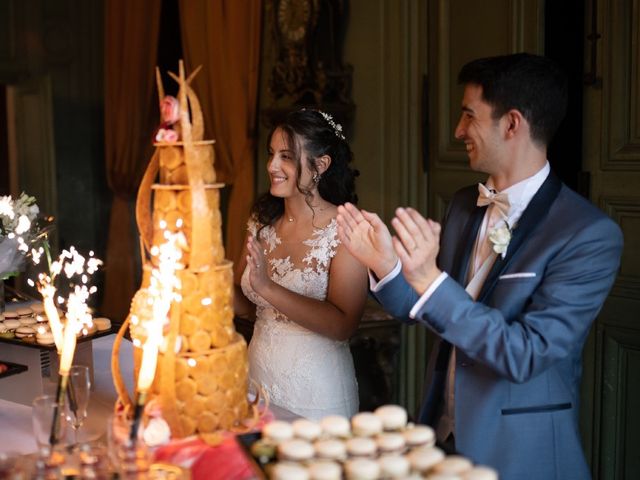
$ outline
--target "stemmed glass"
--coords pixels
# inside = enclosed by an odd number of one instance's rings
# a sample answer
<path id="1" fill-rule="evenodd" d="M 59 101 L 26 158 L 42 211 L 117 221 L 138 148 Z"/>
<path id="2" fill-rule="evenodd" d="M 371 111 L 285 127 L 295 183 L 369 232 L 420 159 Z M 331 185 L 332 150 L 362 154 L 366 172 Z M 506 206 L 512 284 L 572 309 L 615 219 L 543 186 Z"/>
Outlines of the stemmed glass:
<path id="1" fill-rule="evenodd" d="M 77 445 L 78 441 L 79 429 L 82 426 L 87 415 L 90 395 L 91 381 L 88 367 L 81 365 L 74 365 L 70 368 L 69 375 L 69 384 L 68 386 L 69 392 L 66 411 L 67 419 L 74 432 L 73 446 Z"/>
<path id="2" fill-rule="evenodd" d="M 58 439 L 64 438 L 65 424 L 66 426 L 64 409 L 58 404 L 55 396 L 51 395 L 42 395 L 35 398 L 32 403 L 32 423 L 35 439 L 37 443 L 40 456 L 43 458 L 49 457 L 55 446 L 50 444 L 54 412 L 59 416 L 58 420 L 59 424 Z"/>

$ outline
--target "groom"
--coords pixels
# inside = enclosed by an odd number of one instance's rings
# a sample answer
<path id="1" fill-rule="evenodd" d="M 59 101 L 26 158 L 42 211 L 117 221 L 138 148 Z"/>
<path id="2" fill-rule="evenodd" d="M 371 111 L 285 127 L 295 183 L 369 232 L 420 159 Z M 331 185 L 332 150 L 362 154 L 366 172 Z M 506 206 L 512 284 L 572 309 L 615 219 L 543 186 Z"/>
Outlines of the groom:
<path id="1" fill-rule="evenodd" d="M 453 196 L 441 226 L 410 208 L 398 208 L 391 223 L 397 235 L 393 238 L 379 216 L 347 204 L 338 210 L 339 237 L 348 250 L 370 269 L 372 293 L 392 315 L 422 324 L 437 335 L 427 370 L 425 393 L 418 420 L 436 427 L 438 439 L 476 462 L 497 468 L 501 479 L 587 479 L 590 475 L 581 447 L 578 420 L 582 349 L 591 325 L 610 290 L 619 265 L 623 241 L 619 227 L 592 204 L 566 187 L 550 170 L 546 157 L 547 147 L 566 111 L 566 77 L 547 59 L 526 53 L 475 60 L 462 67 L 458 81 L 465 86 L 461 116 L 454 135 L 464 142 L 472 170 L 489 174 L 485 184 L 464 188 Z"/>

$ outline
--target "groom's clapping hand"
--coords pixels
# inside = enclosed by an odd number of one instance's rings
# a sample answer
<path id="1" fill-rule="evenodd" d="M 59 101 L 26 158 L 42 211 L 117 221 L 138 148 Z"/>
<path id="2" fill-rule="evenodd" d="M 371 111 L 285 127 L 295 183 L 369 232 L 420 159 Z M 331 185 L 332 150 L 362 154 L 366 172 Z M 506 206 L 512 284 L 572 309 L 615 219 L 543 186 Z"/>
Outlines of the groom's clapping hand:
<path id="1" fill-rule="evenodd" d="M 394 268 L 398 259 L 393 248 L 391 235 L 387 227 L 376 214 L 362 210 L 349 203 L 338 207 L 337 221 L 338 225 L 338 237 L 342 243 L 352 255 L 380 279 L 387 275 Z"/>
<path id="2" fill-rule="evenodd" d="M 422 295 L 441 273 L 436 264 L 436 260 L 439 250 L 441 225 L 434 221 L 423 217 L 415 210 L 411 208 L 397 208 L 396 216 L 391 223 L 397 235 L 393 237 L 393 246 L 402 263 L 402 269 L 405 278 L 418 294 Z"/>

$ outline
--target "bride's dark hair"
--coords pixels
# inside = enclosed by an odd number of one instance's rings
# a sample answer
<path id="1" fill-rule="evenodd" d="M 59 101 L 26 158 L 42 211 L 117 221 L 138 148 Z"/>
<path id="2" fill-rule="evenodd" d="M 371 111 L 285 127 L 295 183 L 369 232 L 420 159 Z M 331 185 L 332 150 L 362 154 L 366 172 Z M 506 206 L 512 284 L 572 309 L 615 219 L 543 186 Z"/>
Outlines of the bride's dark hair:
<path id="1" fill-rule="evenodd" d="M 310 207 L 312 192 L 300 184 L 302 150 L 307 153 L 308 169 L 319 175 L 314 160 L 326 154 L 331 158 L 330 165 L 320 177 L 317 185 L 320 196 L 325 200 L 335 205 L 341 205 L 347 202 L 357 203 L 357 196 L 355 192 L 355 177 L 359 176 L 359 171 L 349 166 L 353 159 L 353 153 L 338 127 L 329 116 L 315 110 L 305 109 L 289 113 L 284 121 L 273 129 L 269 135 L 268 146 L 273 135 L 278 128 L 283 133 L 287 145 L 293 152 L 297 167 L 296 184 L 299 191 L 304 194 Z M 284 199 L 272 195 L 267 191 L 257 199 L 252 209 L 252 213 L 261 225 L 271 225 L 284 213 Z"/>

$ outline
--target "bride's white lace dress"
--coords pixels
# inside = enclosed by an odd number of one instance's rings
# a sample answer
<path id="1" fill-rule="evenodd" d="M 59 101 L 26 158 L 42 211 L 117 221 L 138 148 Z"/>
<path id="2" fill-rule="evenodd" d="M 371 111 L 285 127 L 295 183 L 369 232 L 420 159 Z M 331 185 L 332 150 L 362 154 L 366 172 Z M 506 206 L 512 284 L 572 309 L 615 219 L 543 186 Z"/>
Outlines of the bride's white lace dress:
<path id="1" fill-rule="evenodd" d="M 313 332 L 291 321 L 252 290 L 248 279 L 248 269 L 244 270 L 241 282 L 242 290 L 249 300 L 256 304 L 256 320 L 249 350 L 250 378 L 261 384 L 268 394 L 272 403 L 307 418 L 318 419 L 330 414 L 340 414 L 350 417 L 358 411 L 358 397 L 353 360 L 347 342 L 333 340 Z M 259 233 L 266 247 L 271 279 L 283 287 L 300 294 L 323 301 L 327 296 L 329 266 L 339 244 L 337 236 L 337 224 L 335 218 L 327 226 L 315 230 L 311 238 L 303 242 L 302 256 L 298 259 L 286 254 L 288 250 L 271 226 L 267 226 Z M 250 233 L 255 236 L 258 226 L 255 220 L 251 219 L 248 226 Z"/>

